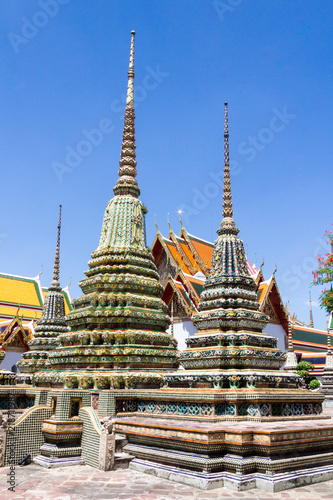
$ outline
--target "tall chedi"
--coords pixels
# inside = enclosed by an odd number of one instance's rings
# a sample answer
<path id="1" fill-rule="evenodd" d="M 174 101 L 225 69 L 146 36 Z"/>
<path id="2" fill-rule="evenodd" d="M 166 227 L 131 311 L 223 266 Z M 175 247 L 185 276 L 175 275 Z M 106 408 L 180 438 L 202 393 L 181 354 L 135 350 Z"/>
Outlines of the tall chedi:
<path id="1" fill-rule="evenodd" d="M 139 199 L 140 190 L 136 178 L 135 128 L 134 97 L 134 32 L 132 30 L 127 94 L 119 174 L 118 180 L 113 190 L 115 195 L 106 206 L 99 246 L 93 253 L 86 276 L 79 284 L 83 292 L 81 297 L 73 301 L 73 310 L 67 317 L 67 323 L 70 327 L 70 332 L 60 336 L 61 346 L 50 356 L 50 363 L 53 371 L 51 375 L 42 374 L 36 379 L 37 383 L 50 382 L 63 380 L 66 387 L 75 387 L 116 388 L 148 382 L 147 372 L 158 372 L 172 369 L 177 366 L 177 353 L 174 339 L 166 331 L 170 323 L 167 308 L 161 298 L 162 290 L 153 257 L 146 243 L 145 216 L 147 210 Z M 133 375 L 125 377 L 125 373 L 130 371 Z M 149 381 L 155 380 L 153 374 Z"/>
<path id="2" fill-rule="evenodd" d="M 246 368 L 260 368 L 279 369 L 285 361 L 285 354 L 276 348 L 276 339 L 261 333 L 268 322 L 268 316 L 259 311 L 259 304 L 257 298 L 257 286 L 248 271 L 243 243 L 238 236 L 239 230 L 235 225 L 233 214 L 229 160 L 229 145 L 228 112 L 227 103 L 225 103 L 224 130 L 224 171 L 223 216 L 221 226 L 217 231 L 218 236 L 212 256 L 211 270 L 200 298 L 200 313 L 193 316 L 193 321 L 198 330 L 197 334 L 187 341 L 188 347 L 194 347 L 203 343 L 210 346 L 205 348 L 205 357 L 198 359 L 195 351 L 186 350 L 180 359 L 185 368 L 229 368 L 233 367 Z M 216 348 L 219 345 L 229 346 L 224 355 L 216 356 Z"/>
<path id="3" fill-rule="evenodd" d="M 238 416 L 245 418 L 279 416 L 291 416 L 309 414 L 319 414 L 321 410 L 322 395 L 313 395 L 301 389 L 301 379 L 296 373 L 280 370 L 286 361 L 286 353 L 277 348 L 277 339 L 262 332 L 270 317 L 260 311 L 257 296 L 257 286 L 247 269 L 245 251 L 233 218 L 233 211 L 230 178 L 229 153 L 228 106 L 225 102 L 224 123 L 224 170 L 223 217 L 212 255 L 211 269 L 200 297 L 199 312 L 193 315 L 192 320 L 198 330 L 196 334 L 186 340 L 187 348 L 181 353 L 179 360 L 185 371 L 165 375 L 165 389 L 170 397 L 174 387 L 184 386 L 200 393 L 200 387 L 215 391 L 215 405 L 209 407 L 205 416 L 224 418 Z M 208 398 L 209 391 L 200 395 Z M 289 404 L 283 404 L 287 399 Z"/>
<path id="4" fill-rule="evenodd" d="M 68 331 L 65 320 L 65 312 L 64 297 L 61 291 L 59 279 L 60 253 L 61 210 L 60 204 L 57 232 L 57 239 L 53 275 L 53 280 L 45 298 L 42 315 L 37 324 L 35 331 L 34 338 L 28 342 L 31 351 L 24 353 L 22 358 L 18 363 L 18 367 L 22 373 L 32 373 L 50 368 L 48 358 L 51 351 L 55 349 L 58 344 L 58 336 Z"/>
<path id="5" fill-rule="evenodd" d="M 261 332 L 270 318 L 259 311 L 259 304 L 257 300 L 257 285 L 251 277 L 247 268 L 246 259 L 243 243 L 238 237 L 239 229 L 235 227 L 233 215 L 229 160 L 229 140 L 227 103 L 225 103 L 224 132 L 224 181 L 223 204 L 223 216 L 221 227 L 217 230 L 218 238 L 215 245 L 212 257 L 211 270 L 208 278 L 204 286 L 204 291 L 201 295 L 199 308 L 202 313 L 194 317 L 194 322 L 200 333 L 203 329 L 207 333 L 212 333 L 216 329 L 221 332 L 232 333 L 249 329 L 253 332 Z"/>

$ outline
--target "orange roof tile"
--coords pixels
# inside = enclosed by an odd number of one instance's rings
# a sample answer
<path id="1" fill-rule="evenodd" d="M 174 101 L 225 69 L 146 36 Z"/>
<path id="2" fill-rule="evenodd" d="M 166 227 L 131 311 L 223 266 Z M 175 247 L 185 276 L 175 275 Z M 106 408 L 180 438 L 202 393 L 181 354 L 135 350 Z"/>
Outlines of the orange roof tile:
<path id="1" fill-rule="evenodd" d="M 165 242 L 172 256 L 177 263 L 184 272 L 190 274 L 190 271 L 183 260 L 182 260 L 180 255 L 177 250 L 177 249 L 173 243 L 168 240 L 165 241 Z"/>
<path id="2" fill-rule="evenodd" d="M 198 269 L 198 266 L 195 259 L 192 254 L 190 250 L 190 249 L 186 243 L 186 241 L 178 237 L 177 236 L 177 240 L 184 252 L 186 256 L 194 268 Z"/>
<path id="3" fill-rule="evenodd" d="M 198 253 L 204 264 L 210 269 L 211 265 L 212 254 L 214 249 L 214 244 L 203 241 L 205 240 L 200 240 L 196 238 L 191 235 L 188 235 L 190 239 L 192 244 Z"/>
<path id="4" fill-rule="evenodd" d="M 264 282 L 260 283 L 258 290 L 260 293 L 258 300 L 259 304 L 262 304 L 266 296 L 267 292 L 269 288 L 269 283 L 267 282 Z"/>

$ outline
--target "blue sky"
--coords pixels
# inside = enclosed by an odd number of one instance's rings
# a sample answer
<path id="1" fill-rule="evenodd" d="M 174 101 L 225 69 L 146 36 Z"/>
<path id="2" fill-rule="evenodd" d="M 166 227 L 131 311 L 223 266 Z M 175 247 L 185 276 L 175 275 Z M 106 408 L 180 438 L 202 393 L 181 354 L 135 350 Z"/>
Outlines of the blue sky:
<path id="1" fill-rule="evenodd" d="M 301 320 L 308 321 L 308 295 L 316 254 L 325 252 L 324 231 L 332 227 L 331 191 L 332 177 L 332 40 L 333 4 L 328 0 L 317 3 L 306 0 L 268 2 L 264 0 L 227 0 L 218 2 L 203 0 L 141 0 L 98 0 L 1 0 L 0 43 L 1 76 L 0 85 L 1 124 L 0 139 L 2 174 L 0 205 L 0 240 L 1 272 L 35 277 L 43 266 L 42 284 L 47 287 L 51 281 L 59 203 L 63 205 L 61 256 L 61 282 L 64 287 L 72 280 L 71 291 L 73 298 L 81 294 L 77 283 L 83 278 L 91 252 L 97 249 L 105 205 L 113 195 L 112 189 L 116 182 L 122 133 L 123 101 L 126 89 L 131 29 L 136 29 L 135 72 L 138 179 L 142 200 L 147 206 L 147 237 L 150 245 L 155 235 L 154 213 L 161 232 L 167 236 L 167 213 L 175 232 L 180 231 L 177 210 L 182 207 L 184 224 L 189 232 L 208 240 L 214 240 L 221 220 L 222 191 L 220 178 L 223 167 L 223 103 L 228 100 L 234 217 L 251 261 L 265 259 L 264 274 L 267 279 L 278 266 L 276 277 L 281 294 Z M 315 326 L 325 328 L 325 313 L 314 306 Z M 320 288 L 312 288 L 313 300 L 317 299 Z"/>

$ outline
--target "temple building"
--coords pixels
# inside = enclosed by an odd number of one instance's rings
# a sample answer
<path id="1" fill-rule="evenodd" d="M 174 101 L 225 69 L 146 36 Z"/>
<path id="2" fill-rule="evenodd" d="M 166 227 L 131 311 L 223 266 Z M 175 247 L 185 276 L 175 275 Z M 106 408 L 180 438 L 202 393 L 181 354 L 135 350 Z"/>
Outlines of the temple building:
<path id="1" fill-rule="evenodd" d="M 1 364 L 0 369 L 11 370 L 12 366 L 17 366 L 17 362 L 21 359 L 23 352 L 30 350 L 27 342 L 33 338 L 35 334 L 35 327 L 37 322 L 41 317 L 48 289 L 41 285 L 40 274 L 33 278 L 23 277 L 15 275 L 0 273 L 0 350 L 3 354 Z M 71 298 L 68 286 L 60 291 L 64 297 L 65 315 L 71 311 Z"/>
<path id="2" fill-rule="evenodd" d="M 299 361 L 306 361 L 314 365 L 315 369 L 310 374 L 319 377 L 323 377 L 328 347 L 328 336 L 327 331 L 314 328 L 301 323 L 301 322 L 296 319 L 291 318 L 293 326 L 293 337 L 292 339 L 295 352 Z"/>
<path id="3" fill-rule="evenodd" d="M 174 324 L 174 334 L 178 344 L 180 350 L 186 349 L 186 339 L 197 332 L 192 320 L 199 311 L 199 303 L 200 295 L 203 291 L 205 282 L 210 271 L 214 244 L 199 238 L 188 233 L 180 218 L 181 228 L 179 236 L 175 235 L 169 223 L 170 230 L 167 238 L 163 237 L 158 228 L 156 236 L 152 245 L 152 251 L 157 268 L 164 291 L 162 297 L 169 308 L 169 315 L 173 314 Z M 276 281 L 275 272 L 268 280 L 264 279 L 262 267 L 258 270 L 255 265 L 246 260 L 248 272 L 256 284 L 260 310 L 269 316 L 270 320 L 264 330 L 267 334 L 275 336 L 278 340 L 278 348 L 283 350 L 287 348 L 288 317 L 280 295 Z"/>

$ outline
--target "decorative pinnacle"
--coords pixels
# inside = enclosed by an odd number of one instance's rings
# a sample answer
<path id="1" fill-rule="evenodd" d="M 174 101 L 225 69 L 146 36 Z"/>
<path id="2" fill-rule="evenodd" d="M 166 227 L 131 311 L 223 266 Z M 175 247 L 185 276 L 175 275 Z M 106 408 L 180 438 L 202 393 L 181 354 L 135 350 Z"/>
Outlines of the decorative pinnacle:
<path id="1" fill-rule="evenodd" d="M 174 337 L 174 313 L 173 300 L 172 298 L 171 305 L 171 327 L 170 332 L 172 337 Z"/>
<path id="2" fill-rule="evenodd" d="M 134 106 L 134 42 L 135 32 L 133 29 L 131 32 L 131 40 L 130 57 L 128 75 L 128 81 L 127 94 L 126 105 Z"/>
<path id="3" fill-rule="evenodd" d="M 330 356 L 332 352 L 331 349 L 331 339 L 330 330 L 328 329 L 327 345 L 327 354 L 330 354 Z"/>
<path id="4" fill-rule="evenodd" d="M 230 177 L 229 154 L 229 142 L 228 119 L 228 104 L 226 101 L 224 104 L 225 108 L 224 115 L 224 175 L 223 198 L 223 218 L 221 223 L 221 227 L 217 231 L 218 235 L 227 234 L 231 234 L 238 235 L 239 229 L 235 227 L 235 223 L 233 217 L 232 199 Z"/>
<path id="5" fill-rule="evenodd" d="M 293 344 L 292 339 L 293 329 L 290 318 L 288 318 L 288 350 L 289 352 L 293 352 L 294 348 L 293 349 Z"/>
<path id="6" fill-rule="evenodd" d="M 224 104 L 225 109 L 224 118 L 224 179 L 223 202 L 223 218 L 233 218 L 232 200 L 231 189 L 230 177 L 229 154 L 229 142 L 228 119 L 228 104 L 226 101 Z"/>
<path id="7" fill-rule="evenodd" d="M 122 148 L 121 151 L 120 168 L 118 172 L 119 178 L 114 189 L 114 195 L 131 195 L 137 197 L 141 193 L 135 178 L 137 174 L 136 168 L 135 137 L 135 123 L 134 100 L 134 40 L 135 32 L 131 31 L 131 41 L 130 58 L 128 74 L 127 96 L 124 121 Z"/>
<path id="8" fill-rule="evenodd" d="M 313 328 L 314 326 L 312 310 L 311 291 L 310 293 L 309 291 L 309 296 L 310 312 L 310 320 L 309 327 Z"/>
<path id="9" fill-rule="evenodd" d="M 292 339 L 293 329 L 294 329 L 291 322 L 290 314 L 290 310 L 289 301 L 288 304 L 287 314 L 288 320 L 288 352 L 292 352 L 294 351 Z"/>
<path id="10" fill-rule="evenodd" d="M 57 240 L 55 256 L 54 267 L 53 276 L 52 287 L 60 287 L 59 278 L 59 273 L 60 253 L 60 240 L 61 220 L 61 213 L 62 207 L 60 204 L 59 209 L 59 216 L 57 230 Z"/>
<path id="11" fill-rule="evenodd" d="M 327 355 L 331 356 L 332 355 L 331 344 L 331 335 L 330 324 L 330 320 L 331 316 L 329 316 L 327 320 Z"/>

